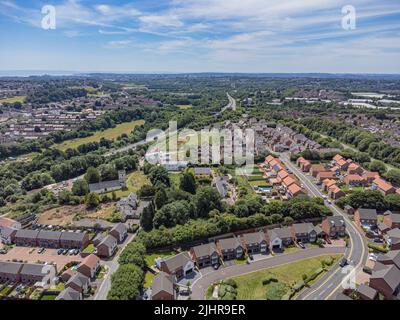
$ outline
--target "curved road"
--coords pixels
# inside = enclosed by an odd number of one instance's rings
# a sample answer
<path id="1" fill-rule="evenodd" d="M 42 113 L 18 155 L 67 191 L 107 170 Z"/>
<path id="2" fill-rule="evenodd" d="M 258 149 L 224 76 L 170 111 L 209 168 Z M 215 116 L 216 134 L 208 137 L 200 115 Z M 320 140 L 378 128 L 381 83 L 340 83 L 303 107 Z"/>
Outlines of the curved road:
<path id="1" fill-rule="evenodd" d="M 223 279 L 242 275 L 277 266 L 295 262 L 301 260 L 307 259 L 320 256 L 334 254 L 344 254 L 344 248 L 340 247 L 331 247 L 329 248 L 315 248 L 298 251 L 294 253 L 282 254 L 269 258 L 262 259 L 249 264 L 237 265 L 221 268 L 216 271 L 211 271 L 205 274 L 199 279 L 192 284 L 192 294 L 191 296 L 192 300 L 204 300 L 206 292 L 209 286 L 218 281 Z"/>
<path id="2" fill-rule="evenodd" d="M 228 105 L 225 106 L 218 114 L 218 115 L 222 113 L 228 109 L 232 109 L 234 112 L 236 109 L 236 100 L 231 96 L 230 95 L 228 92 L 227 95 L 229 101 Z"/>
<path id="3" fill-rule="evenodd" d="M 362 269 L 366 262 L 368 257 L 368 249 L 366 241 L 358 229 L 342 210 L 333 204 L 328 204 L 328 206 L 335 216 L 341 216 L 345 220 L 347 232 L 349 234 L 350 242 L 350 248 L 346 248 L 345 256 L 348 260 L 350 265 L 355 268 L 355 272 L 357 273 Z M 311 288 L 303 292 L 297 299 L 312 300 L 327 300 L 333 298 L 335 294 L 342 288 L 342 282 L 350 277 L 350 275 L 343 272 L 343 269 L 338 266 Z M 324 196 L 320 189 L 315 185 L 310 176 L 306 175 L 290 161 L 288 154 L 281 154 L 280 158 L 285 165 L 298 177 L 305 188 L 309 191 L 311 196 L 322 198 Z"/>

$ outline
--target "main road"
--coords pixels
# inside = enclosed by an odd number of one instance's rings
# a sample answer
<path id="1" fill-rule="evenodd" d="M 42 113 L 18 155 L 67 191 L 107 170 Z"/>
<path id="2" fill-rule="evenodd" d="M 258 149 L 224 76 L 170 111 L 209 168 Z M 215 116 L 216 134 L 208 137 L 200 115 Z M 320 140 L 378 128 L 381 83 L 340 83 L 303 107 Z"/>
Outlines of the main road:
<path id="1" fill-rule="evenodd" d="M 335 216 L 341 216 L 346 223 L 346 227 L 350 240 L 350 246 L 346 249 L 345 256 L 348 260 L 350 265 L 353 269 L 353 272 L 349 273 L 350 268 L 341 269 L 338 265 L 332 270 L 315 285 L 301 293 L 297 299 L 310 300 L 327 300 L 332 298 L 343 288 L 341 283 L 346 283 L 350 284 L 354 275 L 361 271 L 367 260 L 368 256 L 368 249 L 366 241 L 358 229 L 348 217 L 340 208 L 333 204 L 327 203 L 327 205 Z M 291 162 L 287 153 L 282 153 L 280 158 L 285 165 L 298 177 L 305 188 L 309 191 L 309 195 L 311 196 L 323 198 L 323 194 L 319 188 L 313 181 L 311 177 L 305 174 L 296 166 Z"/>
<path id="2" fill-rule="evenodd" d="M 230 95 L 228 92 L 227 95 L 229 101 L 228 105 L 227 105 L 217 114 L 220 114 L 229 109 L 232 109 L 234 112 L 236 109 L 236 100 L 231 96 Z"/>

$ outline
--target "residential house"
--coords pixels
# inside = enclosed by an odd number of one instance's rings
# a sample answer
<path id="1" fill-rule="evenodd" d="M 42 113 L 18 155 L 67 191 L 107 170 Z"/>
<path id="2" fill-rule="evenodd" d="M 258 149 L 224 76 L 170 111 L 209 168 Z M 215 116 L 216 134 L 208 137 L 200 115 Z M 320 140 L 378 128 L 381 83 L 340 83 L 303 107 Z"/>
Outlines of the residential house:
<path id="1" fill-rule="evenodd" d="M 389 227 L 390 229 L 399 228 L 400 228 L 400 213 L 394 213 L 390 211 L 386 211 L 384 214 L 384 218 L 383 223 Z"/>
<path id="2" fill-rule="evenodd" d="M 280 170 L 277 174 L 277 179 L 279 183 L 283 183 L 281 182 L 288 177 L 289 177 L 289 175 L 286 170 Z"/>
<path id="3" fill-rule="evenodd" d="M 321 225 L 322 229 L 328 236 L 332 238 L 341 237 L 345 236 L 346 232 L 346 224 L 342 216 L 332 216 L 331 217 L 327 217 L 323 220 Z"/>
<path id="4" fill-rule="evenodd" d="M 60 237 L 60 246 L 61 248 L 70 249 L 76 248 L 77 249 L 84 249 L 89 243 L 89 238 L 87 234 L 82 232 L 62 232 L 61 236 Z"/>
<path id="5" fill-rule="evenodd" d="M 366 180 L 368 185 L 372 184 L 374 180 L 379 179 L 380 177 L 379 173 L 375 172 L 367 171 L 365 170 L 362 174 L 361 176 Z"/>
<path id="6" fill-rule="evenodd" d="M 38 235 L 37 238 L 37 244 L 39 247 L 50 248 L 59 248 L 60 246 L 60 238 L 62 233 L 61 232 L 57 232 L 41 230 Z"/>
<path id="7" fill-rule="evenodd" d="M 292 237 L 298 242 L 315 242 L 317 238 L 318 235 L 313 224 L 311 223 L 299 223 L 297 224 L 293 224 L 291 228 L 292 228 Z"/>
<path id="8" fill-rule="evenodd" d="M 364 171 L 362 167 L 359 165 L 353 162 L 348 166 L 347 173 L 349 175 L 361 175 L 363 172 Z"/>
<path id="9" fill-rule="evenodd" d="M 68 287 L 59 293 L 55 300 L 66 301 L 75 301 L 82 300 L 83 298 L 83 296 L 81 292 L 77 291 L 70 287 Z"/>
<path id="10" fill-rule="evenodd" d="M 302 157 L 299 157 L 296 162 L 297 166 L 299 166 L 303 172 L 309 172 L 311 168 L 311 162 L 307 160 Z"/>
<path id="11" fill-rule="evenodd" d="M 111 229 L 110 234 L 112 236 L 116 239 L 117 239 L 118 243 L 122 243 L 125 239 L 127 236 L 127 227 L 122 223 L 118 223 Z"/>
<path id="12" fill-rule="evenodd" d="M 109 235 L 105 237 L 96 248 L 97 248 L 97 255 L 101 257 L 105 257 L 107 258 L 113 256 L 117 249 L 117 239 L 114 237 L 110 235 Z"/>
<path id="13" fill-rule="evenodd" d="M 269 242 L 269 246 L 271 250 L 275 250 L 277 249 L 281 250 L 283 246 L 288 246 L 292 244 L 293 240 L 291 228 L 287 227 L 283 227 L 285 228 L 277 228 L 270 230 L 267 231 Z"/>
<path id="14" fill-rule="evenodd" d="M 296 184 L 291 184 L 287 189 L 287 195 L 291 198 L 297 197 L 297 196 L 301 195 L 305 194 L 304 193 L 303 189 Z"/>
<path id="15" fill-rule="evenodd" d="M 78 272 L 68 280 L 65 286 L 66 288 L 70 288 L 82 294 L 84 294 L 88 292 L 90 287 L 90 278 Z"/>
<path id="16" fill-rule="evenodd" d="M 368 182 L 361 176 L 357 174 L 349 174 L 343 179 L 343 183 L 350 187 L 356 187 L 367 186 Z"/>
<path id="17" fill-rule="evenodd" d="M 332 163 L 337 165 L 338 163 L 338 161 L 342 160 L 346 160 L 339 154 L 338 154 L 334 156 L 332 162 Z"/>
<path id="18" fill-rule="evenodd" d="M 355 223 L 359 226 L 362 226 L 373 227 L 377 226 L 377 213 L 376 209 L 368 209 L 360 208 L 355 211 L 354 218 Z"/>
<path id="19" fill-rule="evenodd" d="M 154 300 L 175 300 L 176 298 L 176 294 L 175 283 L 172 275 L 170 275 L 164 272 L 159 272 L 153 279 L 152 285 L 151 288 L 151 299 Z"/>
<path id="20" fill-rule="evenodd" d="M 389 266 L 383 266 L 385 267 L 378 270 L 374 270 L 370 278 L 369 285 L 372 288 L 376 290 L 380 293 L 385 296 L 386 299 L 393 300 L 398 300 L 400 291 L 400 270 L 394 265 Z"/>
<path id="21" fill-rule="evenodd" d="M 330 171 L 323 171 L 318 173 L 316 178 L 317 182 L 317 184 L 322 184 L 324 180 L 330 179 L 328 180 L 333 180 L 337 179 L 337 178 L 336 174 Z"/>
<path id="22" fill-rule="evenodd" d="M 387 195 L 392 194 L 396 192 L 396 190 L 391 184 L 384 180 L 380 178 L 373 180 L 372 187 L 373 189 L 378 190 L 384 195 L 386 196 Z"/>
<path id="23" fill-rule="evenodd" d="M 195 262 L 198 267 L 200 268 L 209 266 L 219 264 L 220 260 L 219 253 L 214 243 L 210 243 L 206 244 L 193 247 L 190 249 L 190 253 L 192 258 Z"/>
<path id="24" fill-rule="evenodd" d="M 3 244 L 11 244 L 15 242 L 15 236 L 18 230 L 13 228 L 5 227 L 3 227 L 0 231 L 0 239 Z"/>
<path id="25" fill-rule="evenodd" d="M 367 285 L 363 284 L 362 284 L 357 288 L 356 292 L 357 296 L 362 300 L 375 300 L 378 298 L 378 294 L 377 290 L 374 289 Z"/>
<path id="26" fill-rule="evenodd" d="M 22 263 L 14 262 L 4 262 L 0 261 L 0 283 L 3 283 L 9 281 L 13 283 L 16 283 L 20 281 L 20 272 L 23 266 L 23 264 Z"/>
<path id="27" fill-rule="evenodd" d="M 246 250 L 247 254 L 255 254 L 259 253 L 266 254 L 268 250 L 268 243 L 266 235 L 264 232 L 256 232 L 252 233 L 248 233 L 241 235 L 240 239 L 242 243 Z"/>
<path id="28" fill-rule="evenodd" d="M 138 210 L 138 206 L 139 202 L 136 194 L 134 193 L 130 193 L 127 197 L 121 198 L 117 203 L 117 210 L 120 212 L 122 221 L 126 221 L 128 219 L 136 219 L 140 218 L 141 211 L 140 213 Z"/>
<path id="29" fill-rule="evenodd" d="M 391 250 L 400 250 L 400 229 L 398 228 L 397 228 L 387 231 L 386 236 L 386 241 L 388 244 Z"/>
<path id="30" fill-rule="evenodd" d="M 282 182 L 282 186 L 287 190 L 290 185 L 295 184 L 296 184 L 296 180 L 294 180 L 291 176 L 287 176 Z"/>
<path id="31" fill-rule="evenodd" d="M 55 266 L 48 264 L 34 264 L 28 263 L 24 264 L 20 272 L 20 279 L 22 283 L 34 284 L 38 282 L 47 285 L 51 283 L 56 276 L 57 272 Z"/>
<path id="32" fill-rule="evenodd" d="M 235 259 L 239 259 L 243 257 L 244 253 L 244 247 L 236 237 L 232 237 L 234 238 L 222 239 L 217 242 L 217 247 L 219 250 L 220 254 L 224 261 Z"/>
<path id="33" fill-rule="evenodd" d="M 77 268 L 77 271 L 87 277 L 91 279 L 95 278 L 97 272 L 100 268 L 100 260 L 96 255 L 92 254 L 90 254 L 90 255 L 84 258 Z"/>
<path id="34" fill-rule="evenodd" d="M 336 181 L 332 179 L 327 179 L 322 182 L 322 190 L 327 192 L 331 186 L 336 185 Z"/>
<path id="35" fill-rule="evenodd" d="M 387 265 L 396 265 L 400 270 L 400 250 L 392 250 L 384 254 L 380 254 L 378 257 L 377 261 L 382 264 Z"/>
<path id="36" fill-rule="evenodd" d="M 335 184 L 330 187 L 329 186 L 328 192 L 328 196 L 332 199 L 336 200 L 342 197 L 346 196 L 346 193 Z"/>
<path id="37" fill-rule="evenodd" d="M 15 237 L 15 243 L 17 246 L 32 247 L 36 247 L 37 245 L 37 237 L 40 231 L 36 230 L 21 229 L 16 232 Z"/>
<path id="38" fill-rule="evenodd" d="M 190 256 L 187 252 L 183 252 L 176 255 L 170 257 L 162 258 L 159 264 L 160 266 L 160 270 L 170 275 L 175 276 L 178 280 L 188 275 L 194 271 L 194 263 Z"/>
<path id="39" fill-rule="evenodd" d="M 15 231 L 20 230 L 22 227 L 20 222 L 15 221 L 15 220 L 4 217 L 0 217 L 0 235 L 3 236 L 3 234 L 7 233 L 8 235 L 7 239 L 9 239 L 10 235 L 13 234 L 15 235 L 15 232 L 12 231 Z M 4 238 L 6 238 L 5 235 Z"/>
<path id="40" fill-rule="evenodd" d="M 321 172 L 326 172 L 328 171 L 324 166 L 319 164 L 316 164 L 311 166 L 310 171 L 311 175 L 315 178 L 317 178 L 318 174 Z"/>

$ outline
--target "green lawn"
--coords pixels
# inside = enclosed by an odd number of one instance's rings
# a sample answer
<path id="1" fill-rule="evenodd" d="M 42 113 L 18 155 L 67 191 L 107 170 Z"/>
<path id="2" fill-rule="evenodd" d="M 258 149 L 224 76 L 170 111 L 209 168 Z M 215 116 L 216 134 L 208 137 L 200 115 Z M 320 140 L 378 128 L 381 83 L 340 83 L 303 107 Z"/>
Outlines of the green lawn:
<path id="1" fill-rule="evenodd" d="M 252 187 L 258 186 L 261 187 L 271 186 L 271 184 L 264 180 L 257 180 L 255 181 L 249 181 L 248 184 Z"/>
<path id="2" fill-rule="evenodd" d="M 140 171 L 136 171 L 129 174 L 128 174 L 126 182 L 127 186 L 127 190 L 121 190 L 115 191 L 116 194 L 119 198 L 128 196 L 131 192 L 135 193 L 144 185 L 151 185 L 150 180 Z M 106 194 L 111 197 L 112 193 L 111 191 L 110 193 Z"/>
<path id="3" fill-rule="evenodd" d="M 143 287 L 145 288 L 149 288 L 151 286 L 155 275 L 152 273 L 148 271 L 145 274 L 145 279 Z"/>
<path id="4" fill-rule="evenodd" d="M 237 282 L 238 288 L 237 287 L 238 293 L 237 300 L 265 300 L 267 291 L 269 292 L 270 296 L 281 297 L 287 292 L 289 288 L 302 279 L 303 274 L 311 274 L 321 267 L 321 261 L 327 258 L 329 256 L 322 256 L 309 259 L 303 260 L 297 262 L 255 272 L 233 278 Z M 271 276 L 278 280 L 278 282 L 272 282 L 267 285 L 262 285 L 262 280 L 269 276 Z M 342 256 L 340 255 L 332 256 L 337 260 Z"/>
<path id="5" fill-rule="evenodd" d="M 55 300 L 57 296 L 58 295 L 50 294 L 44 294 L 41 299 L 42 300 Z"/>
<path id="6" fill-rule="evenodd" d="M 95 251 L 95 247 L 94 244 L 90 244 L 81 252 L 84 253 L 90 253 L 90 254 L 94 252 Z"/>
<path id="7" fill-rule="evenodd" d="M 26 97 L 27 96 L 14 96 L 16 97 L 4 98 L 0 99 L 0 103 L 12 103 L 19 102 L 23 103 Z"/>
<path id="8" fill-rule="evenodd" d="M 156 260 L 154 259 L 167 257 L 175 255 L 176 253 L 172 251 L 167 251 L 163 252 L 157 252 L 149 254 L 146 254 L 145 259 L 147 266 L 150 267 L 154 265 Z"/>
<path id="9" fill-rule="evenodd" d="M 64 151 L 70 148 L 74 149 L 83 144 L 94 142 L 99 142 L 101 138 L 105 138 L 111 140 L 115 139 L 123 134 L 128 134 L 132 132 L 136 127 L 144 124 L 144 120 L 135 120 L 135 121 L 124 123 L 118 125 L 114 128 L 106 129 L 108 130 L 100 131 L 95 133 L 91 136 L 83 138 L 66 141 L 62 143 L 57 145 L 57 149 Z"/>

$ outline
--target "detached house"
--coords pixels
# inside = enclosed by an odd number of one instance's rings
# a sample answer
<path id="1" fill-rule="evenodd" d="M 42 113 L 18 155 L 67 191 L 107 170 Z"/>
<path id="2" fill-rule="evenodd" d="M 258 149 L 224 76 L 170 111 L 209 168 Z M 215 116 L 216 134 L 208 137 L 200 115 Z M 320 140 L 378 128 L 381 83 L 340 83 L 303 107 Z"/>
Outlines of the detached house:
<path id="1" fill-rule="evenodd" d="M 211 265 L 215 265 L 220 263 L 220 259 L 218 251 L 215 244 L 213 243 L 209 243 L 207 244 L 201 245 L 193 247 L 190 249 L 190 253 L 193 259 L 199 268 L 206 267 Z"/>
<path id="2" fill-rule="evenodd" d="M 377 226 L 377 213 L 376 209 L 368 209 L 360 208 L 355 211 L 354 218 L 355 223 L 359 226 L 364 226 L 373 227 Z"/>
<path id="3" fill-rule="evenodd" d="M 324 180 L 329 179 L 333 180 L 337 178 L 335 173 L 330 171 L 323 171 L 318 173 L 316 178 L 317 182 L 317 184 L 322 184 Z"/>
<path id="4" fill-rule="evenodd" d="M 373 180 L 372 187 L 373 189 L 378 190 L 384 195 L 392 194 L 396 192 L 396 190 L 391 184 L 380 178 Z"/>
<path id="5" fill-rule="evenodd" d="M 330 187 L 329 186 L 328 192 L 328 196 L 332 199 L 336 200 L 342 197 L 346 196 L 346 193 L 335 184 Z"/>
<path id="6" fill-rule="evenodd" d="M 386 211 L 384 214 L 384 224 L 388 226 L 390 229 L 399 228 L 400 228 L 400 214 L 398 213 L 396 213 L 396 214 L 390 211 Z"/>
<path id="7" fill-rule="evenodd" d="M 83 294 L 88 292 L 89 291 L 90 283 L 90 279 L 86 276 L 78 272 L 68 280 L 65 286 L 66 288 L 70 288 L 74 290 Z"/>
<path id="8" fill-rule="evenodd" d="M 226 239 L 222 239 L 217 242 L 217 247 L 219 250 L 220 254 L 224 261 L 235 259 L 239 259 L 243 257 L 244 253 L 244 248 L 243 246 L 237 238 L 230 238 Z"/>
<path id="9" fill-rule="evenodd" d="M 268 242 L 266 238 L 266 236 L 264 232 L 256 232 L 252 233 L 248 233 L 241 235 L 241 239 L 242 243 L 245 248 L 247 253 L 250 254 L 262 253 L 263 254 L 267 253 L 268 249 Z"/>
<path id="10" fill-rule="evenodd" d="M 347 174 L 350 175 L 361 175 L 363 172 L 364 171 L 361 166 L 355 163 L 351 163 L 348 168 L 347 170 Z"/>
<path id="11" fill-rule="evenodd" d="M 312 165 L 310 169 L 310 171 L 311 175 L 315 178 L 317 178 L 318 174 L 322 172 L 326 172 L 328 171 L 323 165 L 317 164 L 316 165 Z"/>
<path id="12" fill-rule="evenodd" d="M 296 162 L 297 166 L 299 166 L 303 172 L 309 172 L 311 168 L 311 162 L 307 160 L 302 157 L 299 157 Z"/>
<path id="13" fill-rule="evenodd" d="M 151 288 L 151 299 L 154 300 L 175 300 L 176 296 L 175 284 L 174 280 L 172 276 L 164 272 L 160 272 L 154 277 Z"/>
<path id="14" fill-rule="evenodd" d="M 117 241 L 118 243 L 122 243 L 125 239 L 127 236 L 127 228 L 124 223 L 119 223 L 113 227 L 110 232 L 110 235 L 114 237 Z"/>
<path id="15" fill-rule="evenodd" d="M 271 250 L 275 250 L 277 249 L 281 250 L 283 246 L 288 246 L 292 244 L 293 243 L 293 239 L 291 230 L 288 226 L 284 228 L 277 228 L 270 230 L 267 232 L 269 240 L 269 246 Z"/>
<path id="16" fill-rule="evenodd" d="M 324 191 L 328 191 L 331 186 L 336 185 L 336 181 L 332 179 L 327 179 L 322 182 L 322 190 Z"/>
<path id="17" fill-rule="evenodd" d="M 386 236 L 387 242 L 391 250 L 400 250 L 400 229 L 398 228 L 397 228 L 387 231 Z"/>
<path id="18" fill-rule="evenodd" d="M 82 274 L 91 279 L 95 278 L 96 274 L 100 267 L 100 259 L 96 256 L 97 255 L 91 254 L 85 258 L 84 259 L 77 268 L 77 271 Z"/>
<path id="19" fill-rule="evenodd" d="M 82 293 L 75 290 L 69 287 L 60 292 L 60 293 L 56 298 L 55 300 L 66 301 L 75 301 L 82 300 L 83 298 Z"/>
<path id="20" fill-rule="evenodd" d="M 287 195 L 291 198 L 297 197 L 298 196 L 304 194 L 303 189 L 296 184 L 291 184 L 287 189 Z"/>
<path id="21" fill-rule="evenodd" d="M 372 273 L 369 284 L 371 288 L 375 289 L 383 295 L 384 295 L 386 299 L 393 300 L 398 300 L 400 297 L 400 270 L 394 265 L 386 266 L 377 270 Z"/>
<path id="22" fill-rule="evenodd" d="M 311 223 L 301 223 L 297 224 L 293 224 L 292 227 L 292 235 L 294 239 L 298 242 L 315 242 L 317 238 L 318 235 L 316 230 L 313 224 Z"/>
<path id="23" fill-rule="evenodd" d="M 175 276 L 177 280 L 181 279 L 181 278 L 185 277 L 194 271 L 194 263 L 191 258 L 187 252 L 183 252 L 174 256 L 163 258 L 159 263 L 160 270 L 170 275 Z"/>
<path id="24" fill-rule="evenodd" d="M 344 220 L 341 216 L 333 216 L 329 217 L 326 217 L 323 221 L 321 225 L 322 229 L 328 236 L 332 238 L 345 236 L 346 232 L 346 224 Z"/>
<path id="25" fill-rule="evenodd" d="M 116 252 L 117 248 L 117 242 L 116 238 L 110 235 L 108 235 L 103 239 L 97 247 L 97 255 L 101 257 L 111 257 Z"/>

